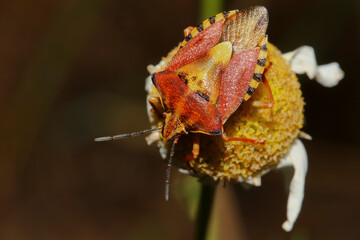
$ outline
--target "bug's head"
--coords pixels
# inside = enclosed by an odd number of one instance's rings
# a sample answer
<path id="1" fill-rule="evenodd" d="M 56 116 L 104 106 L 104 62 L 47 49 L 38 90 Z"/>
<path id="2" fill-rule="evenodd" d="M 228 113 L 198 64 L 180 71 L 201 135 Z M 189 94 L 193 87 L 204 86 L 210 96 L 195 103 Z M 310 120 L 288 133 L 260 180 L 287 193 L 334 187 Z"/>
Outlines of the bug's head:
<path id="1" fill-rule="evenodd" d="M 165 113 L 165 121 L 164 126 L 162 130 L 162 134 L 165 139 L 167 140 L 171 140 L 184 134 L 186 134 L 188 133 L 185 128 L 185 126 L 180 120 L 178 117 L 171 113 Z"/>

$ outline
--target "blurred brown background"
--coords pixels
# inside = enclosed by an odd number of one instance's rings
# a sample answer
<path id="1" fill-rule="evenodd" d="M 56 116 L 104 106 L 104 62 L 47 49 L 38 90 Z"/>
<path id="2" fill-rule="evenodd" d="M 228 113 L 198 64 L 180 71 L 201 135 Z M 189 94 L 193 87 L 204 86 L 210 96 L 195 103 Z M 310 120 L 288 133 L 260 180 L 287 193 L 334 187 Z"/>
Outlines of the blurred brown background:
<path id="1" fill-rule="evenodd" d="M 117 142 L 93 143 L 93 137 L 145 129 L 149 127 L 145 104 L 144 81 L 147 75 L 146 65 L 156 63 L 183 38 L 182 31 L 185 27 L 199 23 L 199 2 L 187 0 L 177 1 L 52 0 L 14 0 L 2 1 L 0 11 L 0 122 L 0 239 L 191 239 L 194 232 L 194 224 L 188 213 L 184 201 L 176 188 L 178 182 L 191 180 L 174 172 L 171 201 L 165 204 L 163 197 L 165 166 L 155 146 L 147 146 L 142 136 Z M 335 88 L 327 89 L 301 75 L 302 88 L 306 102 L 306 124 L 304 130 L 312 135 L 314 140 L 305 142 L 309 157 L 309 169 L 303 208 L 292 233 L 285 233 L 280 227 L 285 218 L 287 197 L 280 172 L 273 172 L 264 177 L 262 187 L 245 190 L 239 185 L 226 187 L 221 207 L 221 239 L 359 239 L 360 191 L 359 186 L 360 148 L 360 83 L 359 79 L 360 7 L 359 1 L 352 0 L 286 1 L 245 1 L 226 0 L 223 10 L 242 9 L 252 5 L 265 5 L 270 12 L 269 39 L 285 53 L 305 44 L 314 46 L 319 64 L 338 61 L 345 72 L 345 79 Z"/>

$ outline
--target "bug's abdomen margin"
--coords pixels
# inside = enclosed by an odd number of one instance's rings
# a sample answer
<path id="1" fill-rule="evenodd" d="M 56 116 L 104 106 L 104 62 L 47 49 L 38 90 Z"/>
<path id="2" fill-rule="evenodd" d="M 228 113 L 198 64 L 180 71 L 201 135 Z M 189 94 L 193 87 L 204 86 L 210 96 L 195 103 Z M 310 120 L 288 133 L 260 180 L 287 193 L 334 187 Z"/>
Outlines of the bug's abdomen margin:
<path id="1" fill-rule="evenodd" d="M 245 95 L 244 94 L 243 102 L 247 101 L 253 95 L 255 90 L 258 86 L 263 76 L 264 71 L 267 57 L 267 36 L 265 36 L 259 44 L 260 50 L 253 76 L 250 83 L 247 91 Z"/>

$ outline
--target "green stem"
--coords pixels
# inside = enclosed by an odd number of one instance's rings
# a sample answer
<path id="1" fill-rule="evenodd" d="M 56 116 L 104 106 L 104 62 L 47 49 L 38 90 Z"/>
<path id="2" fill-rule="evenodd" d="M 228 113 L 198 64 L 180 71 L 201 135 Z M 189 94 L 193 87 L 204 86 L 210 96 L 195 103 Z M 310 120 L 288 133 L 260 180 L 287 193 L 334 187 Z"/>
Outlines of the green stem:
<path id="1" fill-rule="evenodd" d="M 215 187 L 214 185 L 208 185 L 202 184 L 201 189 L 201 195 L 199 204 L 198 208 L 197 223 L 197 229 L 196 240 L 205 240 L 210 217 L 211 213 L 212 204 L 214 199 Z"/>
<path id="2" fill-rule="evenodd" d="M 215 186 L 211 185 L 201 184 L 201 195 L 199 204 L 198 208 L 197 219 L 197 227 L 196 240 L 205 240 L 209 223 L 211 212 L 212 204 L 214 199 L 215 191 Z M 200 22 L 207 18 L 220 12 L 223 11 L 223 0 L 200 0 Z"/>
<path id="3" fill-rule="evenodd" d="M 217 14 L 223 11 L 223 1 L 221 0 L 200 0 L 200 20 L 198 21 L 202 21 L 207 18 Z"/>

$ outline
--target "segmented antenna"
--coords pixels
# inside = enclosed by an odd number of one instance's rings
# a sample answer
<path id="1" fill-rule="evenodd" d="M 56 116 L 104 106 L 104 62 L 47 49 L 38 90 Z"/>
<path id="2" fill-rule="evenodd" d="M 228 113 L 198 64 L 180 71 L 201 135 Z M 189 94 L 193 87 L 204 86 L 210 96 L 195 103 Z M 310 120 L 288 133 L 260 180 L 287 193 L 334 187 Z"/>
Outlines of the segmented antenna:
<path id="1" fill-rule="evenodd" d="M 170 156 L 168 161 L 166 174 L 165 187 L 165 200 L 168 201 L 169 199 L 169 189 L 170 179 L 171 171 L 172 161 L 173 159 L 175 146 L 179 139 L 178 137 L 174 139 L 171 149 Z"/>
<path id="2" fill-rule="evenodd" d="M 163 126 L 159 126 L 159 127 L 154 128 L 141 131 L 137 132 L 130 133 L 126 134 L 122 134 L 111 136 L 100 137 L 93 139 L 97 142 L 106 141 L 122 139 L 124 138 L 131 137 L 139 135 L 145 134 L 158 130 L 162 129 Z"/>

